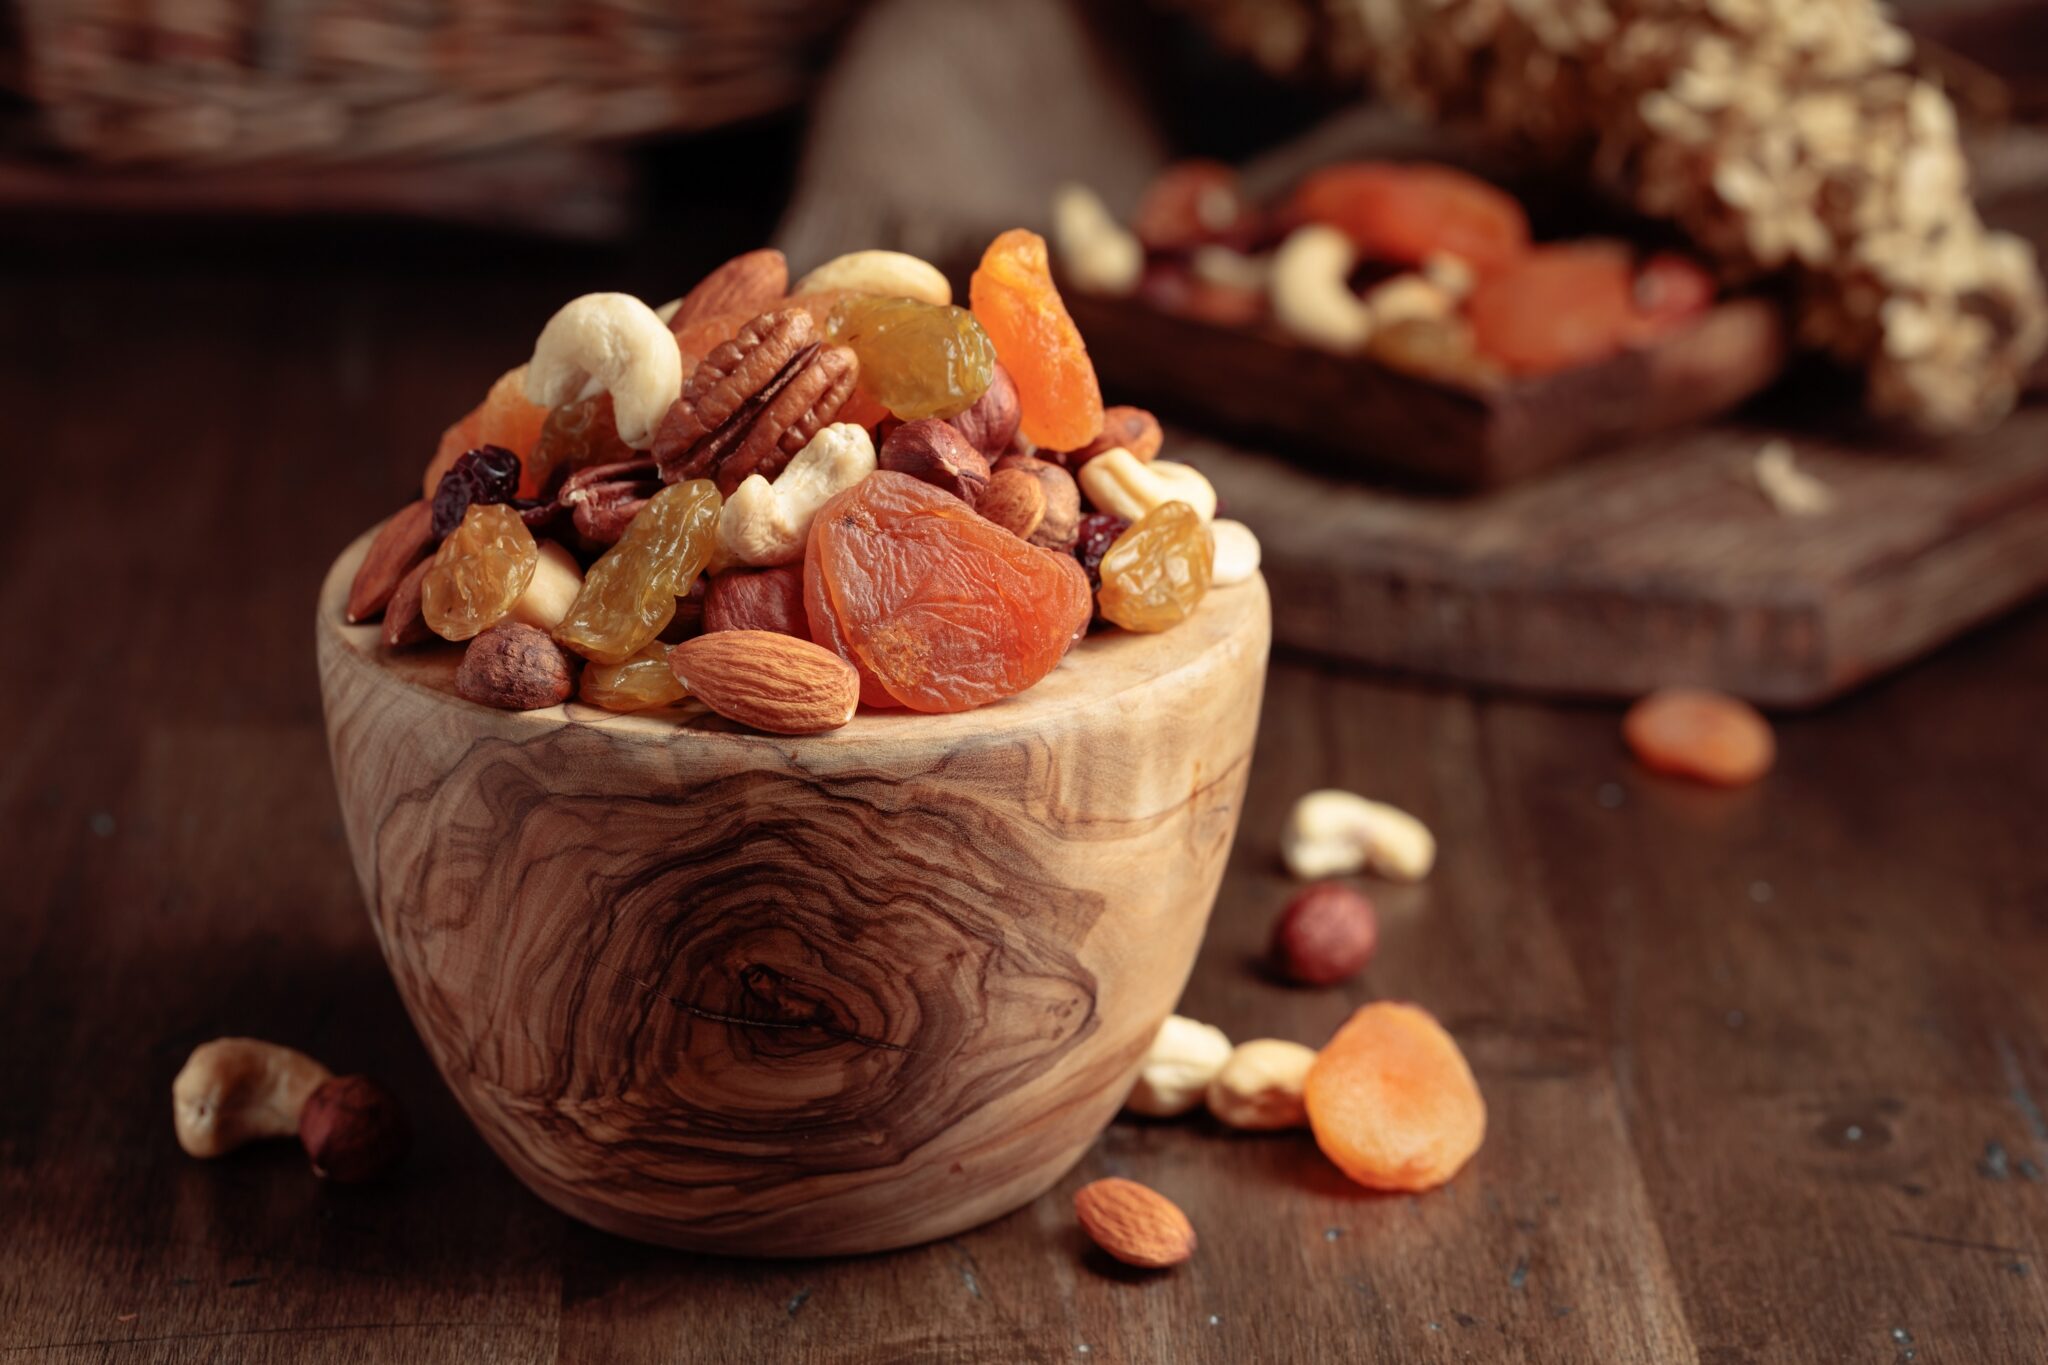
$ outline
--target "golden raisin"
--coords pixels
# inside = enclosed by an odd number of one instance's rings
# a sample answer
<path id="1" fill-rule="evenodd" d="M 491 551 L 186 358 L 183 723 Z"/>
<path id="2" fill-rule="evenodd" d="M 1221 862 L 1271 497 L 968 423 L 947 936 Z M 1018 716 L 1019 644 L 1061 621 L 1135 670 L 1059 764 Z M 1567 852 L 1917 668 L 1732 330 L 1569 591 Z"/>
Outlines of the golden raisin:
<path id="1" fill-rule="evenodd" d="M 1213 565 L 1213 545 L 1207 529 L 1191 506 L 1177 500 L 1159 505 L 1121 534 L 1101 559 L 1098 601 L 1102 615 L 1114 624 L 1135 632 L 1159 632 L 1173 627 L 1191 615 L 1209 588 Z"/>
<path id="2" fill-rule="evenodd" d="M 668 646 L 657 640 L 623 662 L 616 664 L 591 663 L 582 672 L 579 693 L 584 702 L 614 712 L 634 712 L 673 704 L 683 699 L 688 693 L 671 671 L 667 658 Z"/>
<path id="3" fill-rule="evenodd" d="M 722 499 L 709 479 L 670 485 L 651 498 L 630 523 L 617 543 L 590 567 L 578 596 L 555 631 L 556 641 L 595 661 L 618 665 L 639 652 L 666 627 L 676 612 L 677 598 L 687 592 L 713 550 Z"/>
<path id="4" fill-rule="evenodd" d="M 826 336 L 853 349 L 860 361 L 859 389 L 900 420 L 953 417 L 970 406 L 989 388 L 995 364 L 995 351 L 985 331 L 968 310 L 905 298 L 850 296 L 837 303 L 826 326 Z"/>
<path id="5" fill-rule="evenodd" d="M 428 627 L 446 640 L 469 640 L 505 616 L 529 586 L 539 559 L 538 546 L 517 510 L 506 504 L 472 504 L 460 524 L 443 541 L 421 583 L 421 610 Z"/>

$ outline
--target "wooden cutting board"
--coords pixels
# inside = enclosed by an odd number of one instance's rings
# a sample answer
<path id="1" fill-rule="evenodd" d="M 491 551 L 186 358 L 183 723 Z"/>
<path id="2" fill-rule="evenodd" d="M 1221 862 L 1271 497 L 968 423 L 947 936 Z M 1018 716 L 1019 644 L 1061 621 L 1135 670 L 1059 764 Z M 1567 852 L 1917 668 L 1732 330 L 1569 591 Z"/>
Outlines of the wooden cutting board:
<path id="1" fill-rule="evenodd" d="M 1482 497 L 1436 497 L 1369 487 L 1178 429 L 1169 433 L 1168 451 L 1209 473 L 1234 515 L 1262 538 L 1277 643 L 1337 658 L 1466 683 L 1567 695 L 1628 698 L 1669 682 L 1712 685 L 1774 707 L 1811 707 L 1911 659 L 2048 586 L 2048 404 L 2036 402 L 1987 435 L 1911 452 L 1861 449 L 1823 437 L 1791 436 L 1801 467 L 1826 482 L 1837 499 L 1828 515 L 1794 520 L 1772 509 L 1746 473 L 1762 442 L 1783 431 L 1726 424 L 1666 437 Z"/>

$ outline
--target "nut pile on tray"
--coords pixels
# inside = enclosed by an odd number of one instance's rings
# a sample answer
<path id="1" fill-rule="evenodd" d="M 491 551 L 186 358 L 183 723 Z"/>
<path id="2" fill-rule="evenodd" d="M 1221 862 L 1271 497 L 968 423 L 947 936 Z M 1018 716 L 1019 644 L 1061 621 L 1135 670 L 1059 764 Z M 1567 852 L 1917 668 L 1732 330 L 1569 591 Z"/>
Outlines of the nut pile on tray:
<path id="1" fill-rule="evenodd" d="M 1112 296 L 1134 296 L 1158 311 L 1224 327 L 1256 327 L 1270 321 L 1297 341 L 1340 354 L 1360 354 L 1405 373 L 1474 387 L 1591 364 L 1664 335 L 1708 309 L 1716 297 L 1716 282 L 1698 262 L 1669 251 L 1641 256 L 1624 244 L 1602 239 L 1534 244 L 1526 212 L 1513 195 L 1454 168 L 1424 163 L 1352 162 L 1328 166 L 1306 177 L 1283 202 L 1266 208 L 1249 202 L 1233 169 L 1196 159 L 1171 165 L 1148 187 L 1129 228 L 1118 224 L 1091 190 L 1067 185 L 1054 197 L 1053 230 L 1062 274 L 1079 290 Z"/>
<path id="2" fill-rule="evenodd" d="M 1730 277 L 1783 272 L 1795 286 L 1799 338 L 1867 374 L 1866 404 L 1877 414 L 1936 432 L 1987 425 L 2005 414 L 2048 339 L 2048 305 L 2032 248 L 2020 237 L 1986 228 L 1972 199 L 1953 106 L 1937 82 L 1912 71 L 1913 40 L 1876 0 L 1186 0 L 1224 38 L 1278 71 L 1317 66 L 1327 75 L 1368 78 L 1376 90 L 1442 119 L 1472 122 L 1503 145 L 1588 176 L 1650 216 L 1677 224 Z"/>
<path id="3" fill-rule="evenodd" d="M 1217 494 L 1197 470 L 1160 458 L 1162 428 L 1147 411 L 1103 405 L 1091 359 L 1053 284 L 1042 238 L 1014 229 L 989 245 L 963 309 L 939 269 L 903 253 L 861 250 L 826 263 L 792 284 L 781 252 L 761 249 L 728 261 L 682 298 L 657 309 L 623 293 L 585 294 L 547 322 L 531 354 L 443 436 L 416 501 L 389 518 L 370 546 L 348 595 L 348 621 L 382 620 L 382 641 L 395 650 L 441 640 L 464 643 L 456 691 L 477 703 L 521 711 L 580 700 L 611 711 L 651 710 L 691 699 L 725 717 L 771 733 L 806 734 L 843 726 L 860 706 L 955 713 L 1031 688 L 1093 627 L 1160 632 L 1187 620 L 1210 589 L 1248 581 L 1258 569 L 1258 542 L 1243 525 L 1216 519 Z"/>

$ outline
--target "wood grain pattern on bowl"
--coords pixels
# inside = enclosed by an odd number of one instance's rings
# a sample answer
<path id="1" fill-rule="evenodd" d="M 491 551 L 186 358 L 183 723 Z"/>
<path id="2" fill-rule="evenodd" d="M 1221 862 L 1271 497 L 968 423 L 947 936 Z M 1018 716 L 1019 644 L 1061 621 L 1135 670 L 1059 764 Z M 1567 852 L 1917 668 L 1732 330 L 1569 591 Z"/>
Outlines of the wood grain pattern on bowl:
<path id="1" fill-rule="evenodd" d="M 1215 592 L 1188 624 L 1160 636 L 1098 636 L 1029 693 L 964 716 L 865 714 L 830 734 L 792 740 L 747 732 L 700 711 L 618 717 L 578 704 L 513 715 L 468 704 L 448 691 L 456 650 L 393 655 L 340 615 L 361 540 L 329 572 L 316 628 L 330 747 L 355 866 L 387 961 L 422 1038 L 483 1136 L 536 1194 L 577 1217 L 630 1236 L 703 1250 L 779 1256 L 868 1251 L 946 1236 L 1028 1202 L 1075 1162 L 1116 1111 L 1151 1035 L 1177 998 L 1200 943 L 1238 819 L 1256 727 L 1270 624 L 1263 581 Z"/>

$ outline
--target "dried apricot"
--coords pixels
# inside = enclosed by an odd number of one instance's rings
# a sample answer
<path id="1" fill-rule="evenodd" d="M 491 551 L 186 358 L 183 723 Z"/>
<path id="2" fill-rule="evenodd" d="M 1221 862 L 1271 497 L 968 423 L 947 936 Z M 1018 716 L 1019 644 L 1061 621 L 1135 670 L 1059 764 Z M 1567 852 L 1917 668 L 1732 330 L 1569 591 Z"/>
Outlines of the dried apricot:
<path id="1" fill-rule="evenodd" d="M 1460 257 L 1482 273 L 1509 266 L 1529 249 L 1529 224 L 1522 206 L 1509 194 L 1466 173 L 1441 165 L 1356 162 L 1327 167 L 1306 177 L 1292 197 L 1291 211 L 1302 220 L 1329 224 L 1347 233 L 1365 257 L 1417 266 L 1433 253 L 1444 252 Z"/>
<path id="2" fill-rule="evenodd" d="M 539 560 L 538 546 L 516 509 L 503 504 L 470 505 L 460 524 L 442 542 L 420 585 L 422 614 L 429 628 L 446 640 L 469 640 L 505 616 L 528 588 Z"/>
<path id="3" fill-rule="evenodd" d="M 1411 1004 L 1378 1001 L 1356 1011 L 1318 1055 L 1305 1081 L 1304 1102 L 1318 1147 L 1352 1180 L 1371 1189 L 1411 1192 L 1430 1190 L 1450 1180 L 1478 1150 L 1485 1136 L 1486 1108 L 1474 1077 L 1456 1042 L 1428 1012 Z"/>
<path id="4" fill-rule="evenodd" d="M 1213 543 L 1196 510 L 1185 502 L 1169 501 L 1152 510 L 1122 532 L 1100 560 L 1098 600 L 1103 617 L 1127 630 L 1158 633 L 1180 623 L 1191 614 L 1208 591 L 1213 569 Z"/>
<path id="5" fill-rule="evenodd" d="M 504 374 L 494 383 L 481 404 L 445 431 L 423 478 L 423 494 L 431 499 L 443 475 L 464 452 L 482 445 L 496 445 L 526 459 L 536 447 L 548 409 L 528 401 L 524 394 L 524 365 Z M 522 480 L 519 496 L 533 496 L 538 492 L 539 484 Z"/>
<path id="6" fill-rule="evenodd" d="M 1031 545 L 976 514 L 956 497 L 907 475 L 882 470 L 830 500 L 813 520 L 805 568 L 806 603 L 812 639 L 851 662 L 861 675 L 863 700 L 929 712 L 961 711 L 1014 695 L 1033 685 L 1058 663 L 1090 614 L 1084 578 L 1056 552 Z"/>
<path id="7" fill-rule="evenodd" d="M 986 332 L 967 309 L 906 298 L 851 296 L 837 303 L 824 329 L 828 339 L 850 346 L 860 361 L 858 388 L 898 419 L 951 418 L 973 404 L 989 388 L 995 364 L 995 351 Z"/>
<path id="8" fill-rule="evenodd" d="M 1710 690 L 1674 687 L 1657 690 L 1632 705 L 1624 720 L 1624 737 L 1639 761 L 1655 771 L 1687 777 L 1713 785 L 1733 787 L 1750 784 L 1766 774 L 1775 760 L 1775 741 L 1770 725 L 1760 713 L 1740 699 Z"/>
<path id="9" fill-rule="evenodd" d="M 1510 267 L 1479 278 L 1467 305 L 1478 351 L 1517 373 L 1542 374 L 1594 363 L 1616 353 L 1628 343 L 1638 324 L 1634 300 L 1634 273 L 1627 251 L 1607 242 L 1538 247 Z"/>
<path id="10" fill-rule="evenodd" d="M 1021 430 L 1036 445 L 1060 451 L 1083 447 L 1101 431 L 1104 410 L 1097 377 L 1083 340 L 1051 279 L 1045 239 L 1025 229 L 1011 229 L 991 242 L 971 280 L 970 295 L 974 317 L 981 323 L 1018 390 L 1022 413 Z"/>
<path id="11" fill-rule="evenodd" d="M 558 642 L 597 662 L 618 664 L 640 651 L 658 636 L 677 612 L 677 598 L 688 592 L 713 550 L 722 500 L 710 480 L 696 480 L 669 485 L 647 502 L 626 528 L 618 542 L 591 566 L 574 602 L 554 633 Z"/>
<path id="12" fill-rule="evenodd" d="M 634 712 L 673 704 L 687 697 L 687 691 L 670 670 L 667 655 L 668 646 L 657 640 L 622 662 L 615 664 L 591 663 L 582 672 L 578 695 L 585 702 L 613 712 Z"/>

